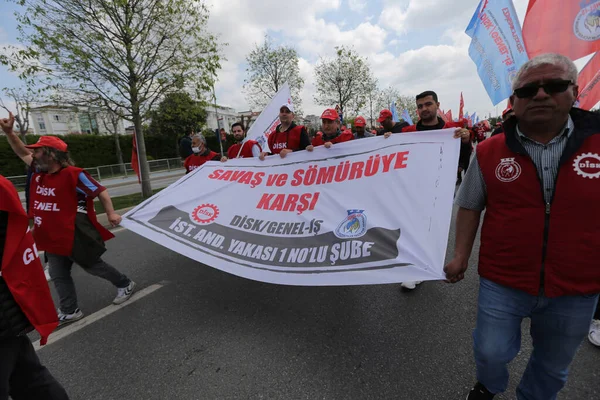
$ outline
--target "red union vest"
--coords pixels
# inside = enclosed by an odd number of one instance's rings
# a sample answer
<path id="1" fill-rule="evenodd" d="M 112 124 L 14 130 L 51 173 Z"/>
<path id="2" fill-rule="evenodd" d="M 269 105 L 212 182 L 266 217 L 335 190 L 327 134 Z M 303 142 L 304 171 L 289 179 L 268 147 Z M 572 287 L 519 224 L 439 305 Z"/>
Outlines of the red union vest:
<path id="1" fill-rule="evenodd" d="M 575 127 L 561 160 L 552 203 L 546 206 L 535 165 L 515 137 L 515 119 L 505 126 L 510 133 L 497 135 L 479 144 L 476 153 L 487 189 L 486 211 L 482 229 L 479 262 L 479 272 L 481 276 L 500 284 L 524 291 L 537 296 L 542 288 L 547 297 L 600 293 L 600 137 L 600 117 L 574 108 L 571 113 Z"/>
<path id="2" fill-rule="evenodd" d="M 214 159 L 219 154 L 211 150 L 208 155 L 193 154 L 187 157 L 184 162 L 184 166 L 186 170 L 186 174 L 191 172 L 201 166 L 205 163 Z"/>
<path id="3" fill-rule="evenodd" d="M 49 335 L 58 325 L 58 320 L 54 305 L 33 238 L 28 225 L 28 218 L 22 206 L 15 189 L 7 179 L 0 175 L 0 210 L 8 213 L 8 223 L 1 270 L 2 276 L 15 300 L 29 321 L 41 335 L 40 345 L 44 345 Z"/>
<path id="4" fill-rule="evenodd" d="M 272 154 L 278 154 L 284 149 L 290 149 L 293 151 L 299 150 L 300 146 L 300 137 L 304 126 L 300 125 L 293 125 L 292 128 L 284 132 L 280 132 L 276 130 L 268 136 L 268 143 Z"/>
<path id="5" fill-rule="evenodd" d="M 78 201 L 76 189 L 80 173 L 84 170 L 72 166 L 68 166 L 55 173 L 36 173 L 32 176 L 30 192 L 31 200 L 29 209 L 30 217 L 34 221 L 33 236 L 39 250 L 46 251 L 53 254 L 68 256 L 72 254 Z M 87 198 L 87 216 L 98 231 L 104 241 L 111 239 L 113 235 L 101 225 L 97 221 L 92 198 Z"/>
<path id="6" fill-rule="evenodd" d="M 349 131 L 344 131 L 334 138 L 330 140 L 328 139 L 324 139 L 324 136 L 322 132 L 320 132 L 313 138 L 312 143 L 313 146 L 317 146 L 324 145 L 325 141 L 330 141 L 332 144 L 344 142 L 354 139 L 354 135 Z"/>
<path id="7" fill-rule="evenodd" d="M 243 143 L 238 143 L 231 146 L 228 150 L 228 158 L 231 159 L 238 158 L 238 154 L 240 158 L 253 158 L 252 149 L 254 145 L 258 145 L 260 151 L 262 151 L 261 146 L 255 140 L 249 140 Z M 241 147 L 241 152 L 240 150 Z"/>

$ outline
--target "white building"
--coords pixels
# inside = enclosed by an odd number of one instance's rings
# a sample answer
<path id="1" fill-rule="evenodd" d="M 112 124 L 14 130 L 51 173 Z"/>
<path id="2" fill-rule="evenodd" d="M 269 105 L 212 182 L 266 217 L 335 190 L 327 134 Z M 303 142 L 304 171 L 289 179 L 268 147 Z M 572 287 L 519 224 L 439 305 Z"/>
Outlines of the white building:
<path id="1" fill-rule="evenodd" d="M 217 111 L 216 113 L 214 105 L 211 105 L 206 108 L 207 114 L 207 119 L 206 124 L 208 129 L 214 130 L 218 128 L 224 128 L 227 133 L 231 133 L 231 125 L 236 122 L 239 122 L 241 119 L 237 112 L 234 108 L 222 106 L 217 105 Z M 217 119 L 217 112 L 218 114 L 218 122 Z"/>
<path id="2" fill-rule="evenodd" d="M 99 108 L 83 109 L 77 109 L 76 107 L 62 106 L 49 106 L 34 107 L 30 111 L 30 122 L 36 135 L 55 135 L 78 134 L 93 134 L 108 135 L 113 133 L 113 128 L 110 116 L 110 112 Z M 117 134 L 125 134 L 125 129 L 123 121 L 120 118 L 117 123 Z"/>

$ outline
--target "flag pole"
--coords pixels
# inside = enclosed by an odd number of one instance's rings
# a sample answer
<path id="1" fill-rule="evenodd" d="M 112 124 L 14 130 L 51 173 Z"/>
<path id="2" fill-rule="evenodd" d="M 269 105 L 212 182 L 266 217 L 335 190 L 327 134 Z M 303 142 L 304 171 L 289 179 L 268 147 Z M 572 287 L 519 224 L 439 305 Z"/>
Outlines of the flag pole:
<path id="1" fill-rule="evenodd" d="M 212 84 L 213 99 L 214 103 L 215 112 L 217 123 L 217 130 L 216 134 L 218 142 L 219 142 L 221 158 L 222 157 L 224 156 L 222 140 L 221 140 L 219 124 L 219 118 L 217 105 L 216 96 L 216 92 L 214 86 L 214 81 Z"/>

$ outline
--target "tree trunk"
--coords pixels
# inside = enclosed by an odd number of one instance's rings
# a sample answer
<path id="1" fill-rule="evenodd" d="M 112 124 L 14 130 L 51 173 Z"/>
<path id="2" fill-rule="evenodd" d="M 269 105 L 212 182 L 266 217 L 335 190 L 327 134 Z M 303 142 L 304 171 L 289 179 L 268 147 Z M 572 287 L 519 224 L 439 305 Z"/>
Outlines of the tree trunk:
<path id="1" fill-rule="evenodd" d="M 134 123 L 140 169 L 140 175 L 142 194 L 142 198 L 148 198 L 152 196 L 152 192 L 149 167 L 147 160 L 146 149 L 142 128 L 141 118 L 139 110 L 139 103 L 136 99 L 132 99 L 133 110 L 132 115 Z"/>
<path id="2" fill-rule="evenodd" d="M 126 170 L 125 165 L 123 159 L 123 155 L 120 143 L 118 132 L 118 119 L 117 121 L 115 116 L 111 116 L 112 121 L 111 121 L 113 128 L 113 133 L 115 141 L 116 154 L 117 158 L 118 164 L 120 164 L 120 172 L 122 175 L 126 175 Z"/>

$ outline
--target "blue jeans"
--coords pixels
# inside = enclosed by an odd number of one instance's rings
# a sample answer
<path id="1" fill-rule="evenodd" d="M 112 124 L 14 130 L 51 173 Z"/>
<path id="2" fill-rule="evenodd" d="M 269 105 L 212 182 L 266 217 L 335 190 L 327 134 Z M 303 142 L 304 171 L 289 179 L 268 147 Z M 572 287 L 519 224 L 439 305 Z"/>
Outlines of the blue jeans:
<path id="1" fill-rule="evenodd" d="M 521 344 L 521 323 L 524 318 L 531 318 L 530 334 L 533 342 L 533 350 L 527 366 L 517 390 L 517 399 L 522 400 L 555 400 L 558 393 L 566 383 L 569 366 L 580 344 L 587 334 L 598 299 L 598 295 L 580 296 L 564 296 L 556 298 L 549 298 L 542 296 L 533 296 L 522 291 L 503 286 L 480 277 L 480 285 L 476 328 L 473 334 L 474 344 L 474 356 L 477 368 L 477 378 L 491 393 L 500 393 L 506 390 L 509 377 L 507 366 L 519 352 Z"/>

